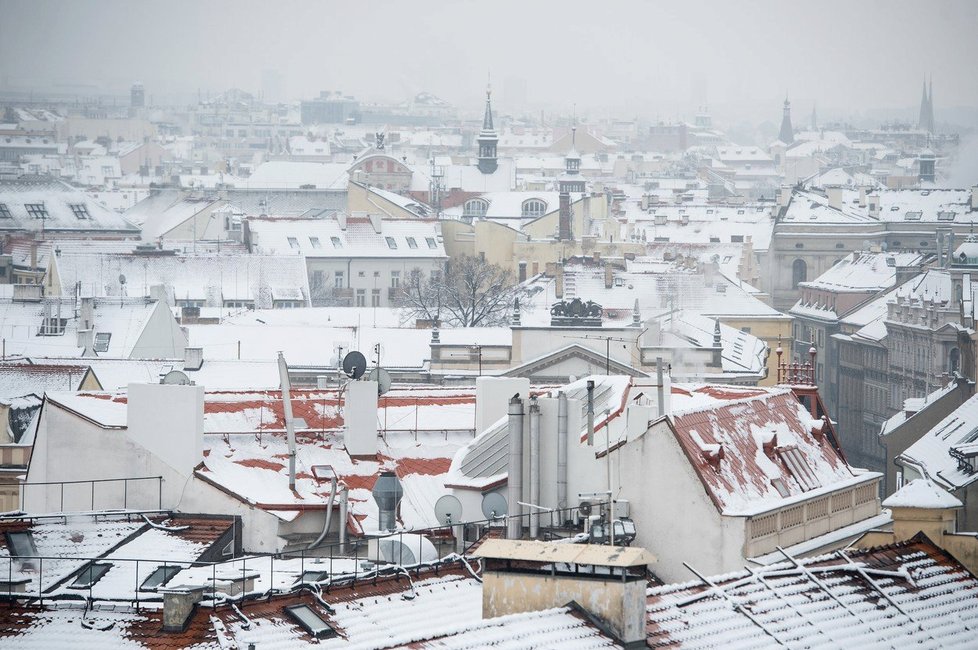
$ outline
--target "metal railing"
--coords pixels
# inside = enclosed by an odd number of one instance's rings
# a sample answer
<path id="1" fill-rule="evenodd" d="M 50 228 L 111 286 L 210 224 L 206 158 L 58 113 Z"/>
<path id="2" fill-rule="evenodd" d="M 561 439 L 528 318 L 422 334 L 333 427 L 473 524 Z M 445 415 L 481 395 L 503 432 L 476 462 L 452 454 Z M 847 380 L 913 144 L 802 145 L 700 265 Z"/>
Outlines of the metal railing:
<path id="1" fill-rule="evenodd" d="M 163 567 L 200 568 L 210 574 L 201 585 L 210 596 L 209 606 L 214 607 L 226 603 L 270 599 L 276 594 L 289 593 L 305 587 L 328 593 L 331 588 L 369 582 L 376 584 L 379 578 L 414 573 L 418 579 L 423 571 L 438 574 L 442 568 L 464 562 L 461 556 L 493 529 L 505 535 L 507 521 L 516 518 L 522 520 L 521 528 L 528 528 L 532 517 L 550 520 L 550 526 L 540 525 L 541 539 L 567 538 L 567 533 L 577 532 L 576 527 L 566 525 L 578 509 L 572 508 L 500 516 L 409 531 L 399 531 L 361 538 L 347 543 L 333 542 L 315 548 L 245 556 L 218 561 L 212 561 L 109 557 L 103 554 L 94 556 L 44 555 L 0 558 L 7 566 L 5 572 L 0 562 L 0 582 L 6 577 L 6 589 L 0 589 L 0 598 L 43 607 L 45 601 L 82 600 L 88 610 L 96 602 L 126 603 L 138 610 L 141 604 L 162 601 L 155 589 L 141 589 L 151 572 Z M 123 597 L 117 595 L 97 596 L 97 581 L 69 592 L 64 591 L 73 579 L 95 563 L 111 564 L 110 572 L 119 565 L 133 564 L 135 578 L 132 592 Z M 455 535 L 459 528 L 476 527 L 477 539 L 460 553 L 438 554 L 437 560 L 423 560 L 426 543 L 458 541 Z M 414 554 L 413 539 L 417 538 L 417 553 L 412 557 L 396 557 L 414 561 L 394 562 L 382 553 L 382 540 L 397 540 L 399 553 Z M 252 574 L 268 566 L 267 585 L 262 591 L 245 591 L 250 566 Z M 83 563 L 66 573 L 62 565 L 45 588 L 45 562 L 62 564 L 66 562 Z M 288 568 L 279 568 L 279 573 L 297 577 L 286 589 L 276 587 L 276 562 L 291 562 Z M 226 593 L 218 586 L 238 579 L 228 577 L 239 572 L 240 563 L 241 591 L 236 595 Z M 334 562 L 352 560 L 352 571 L 333 572 Z M 307 571 L 323 572 L 327 577 L 317 581 L 302 581 Z M 14 585 L 26 577 L 30 586 L 25 592 L 15 591 Z M 154 566 L 145 576 L 140 574 L 140 566 Z M 187 584 L 177 573 L 172 579 Z M 609 504 L 595 504 L 610 509 Z M 166 581 L 156 588 L 165 587 Z"/>
<path id="2" fill-rule="evenodd" d="M 65 486 L 89 485 L 90 497 L 89 503 L 91 512 L 96 510 L 96 484 L 122 484 L 122 509 L 128 509 L 129 503 L 129 482 L 157 481 L 156 498 L 156 508 L 162 511 L 162 476 L 150 476 L 148 477 L 138 477 L 65 481 L 24 482 L 20 484 L 20 507 L 21 511 L 27 512 L 27 488 L 38 486 L 59 486 L 59 512 L 65 512 L 64 506 L 65 502 Z"/>

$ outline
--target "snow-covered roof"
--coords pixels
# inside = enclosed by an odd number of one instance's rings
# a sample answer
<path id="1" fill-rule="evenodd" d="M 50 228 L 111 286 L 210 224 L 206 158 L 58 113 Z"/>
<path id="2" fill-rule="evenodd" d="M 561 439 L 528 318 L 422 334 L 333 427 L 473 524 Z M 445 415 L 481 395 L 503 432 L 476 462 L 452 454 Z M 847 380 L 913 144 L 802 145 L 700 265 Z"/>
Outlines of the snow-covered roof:
<path id="1" fill-rule="evenodd" d="M 886 508 L 902 507 L 932 509 L 958 508 L 963 506 L 961 501 L 931 481 L 925 478 L 919 478 L 908 483 L 882 502 L 882 506 Z"/>
<path id="2" fill-rule="evenodd" d="M 874 293 L 892 287 L 895 281 L 897 268 L 918 266 L 925 261 L 926 256 L 919 253 L 887 253 L 855 252 L 846 256 L 814 280 L 800 283 L 799 287 L 836 292 L 869 292 Z"/>
<path id="3" fill-rule="evenodd" d="M 70 186 L 66 183 L 53 179 L 0 181 L 0 227 L 0 231 L 11 231 L 79 233 L 86 232 L 121 234 L 128 236 L 138 236 L 138 229 L 120 214 L 103 206 L 87 194 Z"/>
<path id="4" fill-rule="evenodd" d="M 349 163 L 343 163 L 272 161 L 259 164 L 248 178 L 238 183 L 238 187 L 254 189 L 270 189 L 298 188 L 302 186 L 312 186 L 317 189 L 342 189 L 347 187 Z"/>
<path id="5" fill-rule="evenodd" d="M 972 469 L 973 463 L 970 459 L 978 455 L 978 394 L 963 403 L 954 411 L 938 423 L 899 456 L 897 460 L 898 464 L 909 464 L 920 470 L 923 475 L 946 489 L 954 490 L 973 483 L 978 477 L 978 472 Z"/>
<path id="6" fill-rule="evenodd" d="M 654 204 L 643 210 L 637 201 L 628 201 L 624 206 L 626 220 L 639 240 L 648 242 L 717 243 L 741 243 L 749 241 L 754 251 L 765 251 L 769 249 L 774 227 L 770 205 L 717 206 L 684 204 L 680 205 Z M 623 230 L 622 236 L 628 234 Z"/>
<path id="7" fill-rule="evenodd" d="M 418 258 L 441 259 L 446 258 L 439 225 L 432 221 L 397 219 L 382 220 L 351 216 L 338 218 L 334 216 L 323 219 L 250 219 L 249 226 L 255 251 L 272 255 L 302 255 L 308 258 L 386 258 L 409 259 Z M 380 225 L 379 232 L 375 228 L 376 223 Z"/>
<path id="8" fill-rule="evenodd" d="M 0 364 L 0 401 L 32 394 L 42 398 L 47 390 L 68 391 L 80 390 L 82 382 L 91 370 L 89 365 L 81 365 L 76 362 L 57 365 L 18 362 Z"/>
<path id="9" fill-rule="evenodd" d="M 678 647 L 690 649 L 812 647 L 854 648 L 883 647 L 965 648 L 973 645 L 972 627 L 978 622 L 978 579 L 946 553 L 921 537 L 906 542 L 876 549 L 834 554 L 677 584 L 651 588 L 648 593 L 648 647 Z"/>

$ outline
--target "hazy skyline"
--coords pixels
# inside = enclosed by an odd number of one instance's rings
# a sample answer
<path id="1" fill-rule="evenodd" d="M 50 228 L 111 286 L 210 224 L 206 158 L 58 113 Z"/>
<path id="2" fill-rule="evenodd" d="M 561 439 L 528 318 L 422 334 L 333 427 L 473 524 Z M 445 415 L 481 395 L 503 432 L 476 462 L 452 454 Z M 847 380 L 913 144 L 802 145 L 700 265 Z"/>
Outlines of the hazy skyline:
<path id="1" fill-rule="evenodd" d="M 932 74 L 937 108 L 978 106 L 978 77 L 973 68 L 978 58 L 978 2 L 827 2 L 802 6 L 784 3 L 594 2 L 374 2 L 360 3 L 223 1 L 147 3 L 110 0 L 79 2 L 0 0 L 0 84 L 7 88 L 87 83 L 107 90 L 124 90 L 135 80 L 143 81 L 150 96 L 219 92 L 234 86 L 257 93 L 263 69 L 276 69 L 283 75 L 289 99 L 310 98 L 323 89 L 338 89 L 364 100 L 401 100 L 424 89 L 464 108 L 477 108 L 490 71 L 501 101 L 511 80 L 525 80 L 527 109 L 547 105 L 619 109 L 624 113 L 671 116 L 703 104 L 738 109 L 778 106 L 787 91 L 794 102 L 797 121 L 805 121 L 813 101 L 826 110 L 906 109 L 918 103 L 923 76 Z"/>

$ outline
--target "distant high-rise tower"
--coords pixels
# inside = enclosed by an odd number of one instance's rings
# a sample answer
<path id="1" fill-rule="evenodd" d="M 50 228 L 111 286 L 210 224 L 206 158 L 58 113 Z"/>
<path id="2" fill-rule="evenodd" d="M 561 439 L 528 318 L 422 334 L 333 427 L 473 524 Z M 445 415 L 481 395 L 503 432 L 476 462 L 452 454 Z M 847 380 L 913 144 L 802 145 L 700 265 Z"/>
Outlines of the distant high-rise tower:
<path id="1" fill-rule="evenodd" d="M 918 123 L 918 128 L 926 131 L 930 133 L 934 133 L 933 93 L 932 88 L 932 80 L 929 89 L 926 79 L 923 84 Z"/>
<path id="2" fill-rule="evenodd" d="M 794 140 L 793 132 L 790 115 L 790 102 L 786 96 L 783 107 L 783 117 L 780 130 L 779 139 L 786 144 L 792 144 Z"/>
<path id="3" fill-rule="evenodd" d="M 142 83 L 136 82 L 131 87 L 130 96 L 132 108 L 141 108 L 145 106 L 145 91 Z"/>
<path id="4" fill-rule="evenodd" d="M 477 140 L 479 149 L 478 160 L 478 168 L 484 174 L 491 174 L 495 172 L 498 166 L 497 155 L 497 149 L 498 137 L 494 129 L 491 108 L 491 89 L 487 88 L 486 95 L 485 111 L 483 125 Z"/>

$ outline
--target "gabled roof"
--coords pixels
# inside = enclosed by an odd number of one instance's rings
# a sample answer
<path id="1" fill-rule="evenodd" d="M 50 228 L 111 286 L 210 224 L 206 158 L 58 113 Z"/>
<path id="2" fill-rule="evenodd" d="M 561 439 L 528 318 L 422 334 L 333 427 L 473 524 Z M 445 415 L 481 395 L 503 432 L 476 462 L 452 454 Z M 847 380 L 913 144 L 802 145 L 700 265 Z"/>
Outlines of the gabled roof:
<path id="1" fill-rule="evenodd" d="M 0 203 L 7 208 L 0 216 L 0 231 L 59 232 L 67 233 L 100 232 L 138 236 L 138 229 L 121 215 L 103 206 L 84 192 L 76 189 L 61 181 L 46 178 L 37 180 L 0 181 Z M 29 212 L 31 205 L 44 205 L 44 218 Z"/>
<path id="2" fill-rule="evenodd" d="M 955 490 L 969 485 L 978 479 L 978 473 L 971 469 L 972 465 L 968 460 L 978 455 L 978 394 L 963 403 L 954 411 L 938 423 L 899 456 L 897 460 L 898 464 L 909 464 L 918 468 L 925 477 L 932 480 L 946 489 Z"/>
<path id="3" fill-rule="evenodd" d="M 20 397 L 31 394 L 41 397 L 49 390 L 66 391 L 81 390 L 81 385 L 92 371 L 89 365 L 74 364 L 54 365 L 18 362 L 0 364 L 0 401 L 15 397 Z"/>
<path id="4" fill-rule="evenodd" d="M 834 554 L 689 582 L 650 589 L 648 593 L 648 647 L 653 648 L 750 648 L 815 647 L 852 648 L 880 647 L 963 648 L 974 646 L 973 628 L 978 624 L 978 580 L 948 554 L 934 546 L 922 534 L 908 542 L 862 551 Z"/>
<path id="5" fill-rule="evenodd" d="M 505 377 L 531 377 L 546 375 L 546 369 L 570 359 L 580 360 L 594 367 L 603 369 L 607 366 L 613 375 L 638 376 L 648 376 L 645 372 L 612 359 L 592 349 L 577 343 L 573 343 L 559 349 L 540 356 L 513 367 L 498 375 Z"/>

